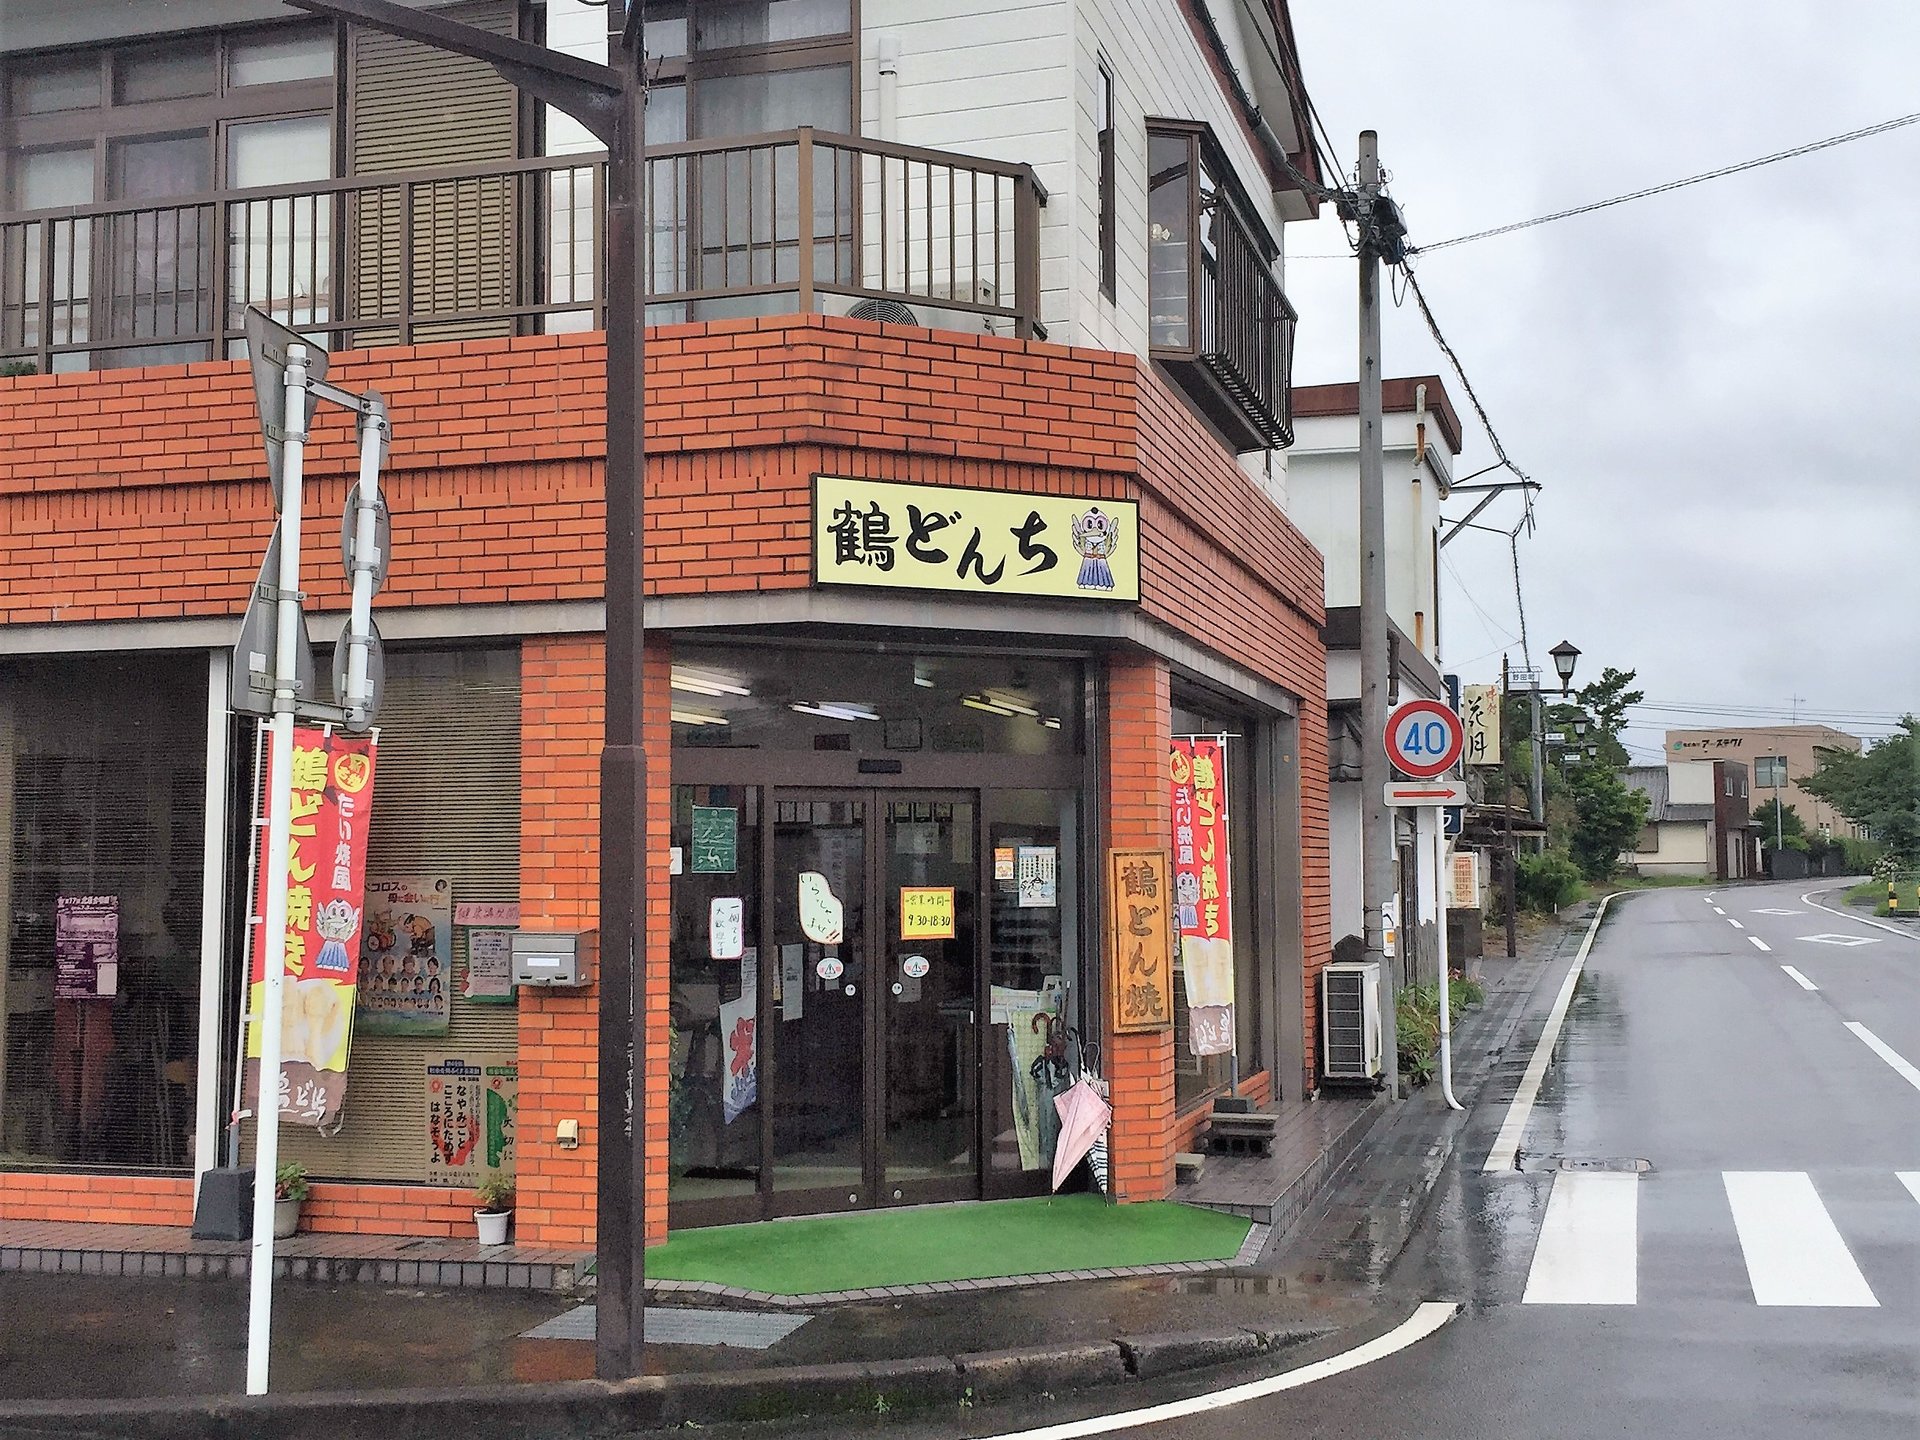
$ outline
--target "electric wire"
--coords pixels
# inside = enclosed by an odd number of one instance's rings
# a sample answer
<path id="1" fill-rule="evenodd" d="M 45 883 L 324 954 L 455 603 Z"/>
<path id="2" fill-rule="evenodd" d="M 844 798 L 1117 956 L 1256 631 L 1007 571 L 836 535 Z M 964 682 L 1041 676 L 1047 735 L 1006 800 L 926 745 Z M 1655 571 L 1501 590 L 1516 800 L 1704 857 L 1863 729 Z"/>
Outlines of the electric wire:
<path id="1" fill-rule="evenodd" d="M 1544 215 L 1438 241 L 1426 246 L 1408 246 L 1411 253 L 1428 254 L 1468 243 L 1528 229 L 1661 194 L 1886 133 L 1920 122 L 1920 111 L 1794 147 L 1608 198 Z"/>

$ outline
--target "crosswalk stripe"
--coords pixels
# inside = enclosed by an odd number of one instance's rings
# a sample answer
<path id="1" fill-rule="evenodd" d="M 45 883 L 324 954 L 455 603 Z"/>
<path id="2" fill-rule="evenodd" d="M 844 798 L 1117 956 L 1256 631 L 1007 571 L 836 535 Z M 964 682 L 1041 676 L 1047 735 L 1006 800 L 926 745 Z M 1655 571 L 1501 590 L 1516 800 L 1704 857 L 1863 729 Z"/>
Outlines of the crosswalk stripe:
<path id="1" fill-rule="evenodd" d="M 1763 1306 L 1877 1307 L 1878 1303 L 1806 1172 L 1728 1172 L 1722 1175 L 1756 1303 Z"/>
<path id="2" fill-rule="evenodd" d="M 1555 1304 L 1634 1305 L 1637 1297 L 1637 1207 L 1639 1175 L 1632 1173 L 1562 1173 L 1555 1176 L 1522 1303 Z"/>

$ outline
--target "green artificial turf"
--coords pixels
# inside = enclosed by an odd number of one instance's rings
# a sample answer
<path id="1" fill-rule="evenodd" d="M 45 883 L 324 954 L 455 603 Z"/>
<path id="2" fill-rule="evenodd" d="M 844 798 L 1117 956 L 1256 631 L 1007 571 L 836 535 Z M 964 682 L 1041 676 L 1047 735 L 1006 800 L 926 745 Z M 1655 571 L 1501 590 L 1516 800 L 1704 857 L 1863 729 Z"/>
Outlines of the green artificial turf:
<path id="1" fill-rule="evenodd" d="M 648 1278 L 698 1280 L 778 1294 L 803 1294 L 1058 1271 L 1098 1269 L 1232 1258 L 1249 1232 L 1246 1219 L 1169 1202 L 1110 1205 L 1094 1194 L 911 1208 L 679 1231 L 646 1254 Z"/>

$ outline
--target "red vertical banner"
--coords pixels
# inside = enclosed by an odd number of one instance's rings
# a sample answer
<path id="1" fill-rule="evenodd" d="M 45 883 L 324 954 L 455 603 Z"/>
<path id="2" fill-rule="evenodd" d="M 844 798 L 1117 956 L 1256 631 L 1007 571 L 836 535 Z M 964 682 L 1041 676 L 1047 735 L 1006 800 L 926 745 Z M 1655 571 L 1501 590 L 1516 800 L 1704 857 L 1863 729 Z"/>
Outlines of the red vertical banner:
<path id="1" fill-rule="evenodd" d="M 1231 918 L 1231 884 L 1224 738 L 1189 737 L 1172 740 L 1169 762 L 1172 810 L 1177 935 L 1189 1024 L 1189 1048 L 1196 1057 L 1234 1050 L 1234 973 Z"/>
<path id="2" fill-rule="evenodd" d="M 329 1131 L 338 1128 L 345 1092 L 364 908 L 363 891 L 376 749 L 373 738 L 294 728 L 286 928 L 277 946 L 286 964 L 281 1031 L 282 1061 L 278 1089 L 280 1119 Z M 262 1015 L 270 939 L 254 926 L 248 1013 Z M 261 1037 L 258 1022 L 248 1026 L 247 1089 L 258 1108 Z M 262 825 L 256 915 L 263 914 L 268 875 L 267 829 Z M 271 773 L 270 736 L 266 772 Z"/>

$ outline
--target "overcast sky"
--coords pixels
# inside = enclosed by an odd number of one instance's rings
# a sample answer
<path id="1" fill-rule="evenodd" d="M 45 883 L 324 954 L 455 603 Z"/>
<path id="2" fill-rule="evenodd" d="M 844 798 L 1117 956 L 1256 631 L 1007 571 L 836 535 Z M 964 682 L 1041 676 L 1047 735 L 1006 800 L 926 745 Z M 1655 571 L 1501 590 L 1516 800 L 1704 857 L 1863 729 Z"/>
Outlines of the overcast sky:
<path id="1" fill-rule="evenodd" d="M 1513 460 L 1542 484 L 1536 533 L 1519 548 L 1533 661 L 1563 638 L 1583 650 L 1576 685 L 1610 665 L 1637 670 L 1650 705 L 1792 709 L 1871 738 L 1920 698 L 1920 267 L 1909 257 L 1920 232 L 1920 125 L 1665 195 L 1438 253 L 1415 262 L 1421 284 Z M 1920 110 L 1920 5 L 1910 0 L 1365 0 L 1291 0 L 1305 78 L 1342 165 L 1353 166 L 1358 130 L 1372 127 L 1415 242 L 1441 239 L 1615 195 Z M 1496 680 L 1503 646 L 1520 663 L 1514 587 L 1505 536 L 1468 532 L 1445 549 L 1444 666 L 1471 680 Z M 1287 287 L 1302 316 L 1296 383 L 1350 380 L 1356 371 L 1353 264 L 1301 258 L 1345 249 L 1335 223 L 1289 226 Z M 1467 427 L 1462 475 L 1494 457 L 1411 301 L 1385 316 L 1385 374 L 1441 372 Z M 1629 739 L 1637 759 L 1657 762 L 1664 728 L 1716 724 L 1718 717 L 1638 711 Z M 1510 527 L 1520 502 L 1506 497 L 1483 519 Z"/>

